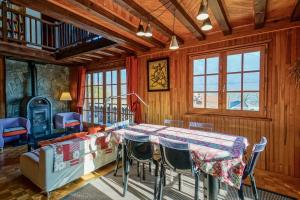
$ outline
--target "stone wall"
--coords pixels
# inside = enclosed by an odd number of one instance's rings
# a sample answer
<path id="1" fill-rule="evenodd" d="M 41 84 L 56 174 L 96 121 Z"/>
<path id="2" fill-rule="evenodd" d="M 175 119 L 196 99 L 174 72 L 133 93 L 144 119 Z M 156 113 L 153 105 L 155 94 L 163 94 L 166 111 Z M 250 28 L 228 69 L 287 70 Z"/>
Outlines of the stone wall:
<path id="1" fill-rule="evenodd" d="M 51 101 L 53 106 L 53 114 L 59 112 L 63 112 L 68 111 L 69 107 L 69 103 L 65 102 L 59 101 L 60 94 L 64 91 L 69 91 L 69 67 L 60 66 L 49 64 L 36 64 L 37 72 L 37 80 L 38 86 L 37 91 L 37 95 L 42 96 L 48 97 Z M 27 62 L 25 62 L 7 59 L 6 62 L 6 116 L 11 117 L 20 116 L 20 103 L 23 98 L 28 95 L 31 96 L 31 84 L 30 75 Z"/>

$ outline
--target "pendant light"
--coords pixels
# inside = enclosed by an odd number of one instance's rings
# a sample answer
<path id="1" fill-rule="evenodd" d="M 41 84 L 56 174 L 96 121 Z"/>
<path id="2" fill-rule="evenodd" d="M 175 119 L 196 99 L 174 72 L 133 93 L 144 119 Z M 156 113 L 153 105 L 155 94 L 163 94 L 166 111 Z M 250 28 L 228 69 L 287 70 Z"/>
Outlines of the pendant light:
<path id="1" fill-rule="evenodd" d="M 141 36 L 145 36 L 145 32 L 141 19 L 138 27 L 138 30 L 136 34 L 136 35 Z"/>
<path id="2" fill-rule="evenodd" d="M 208 12 L 208 2 L 204 3 L 204 0 L 201 1 L 203 2 L 201 2 L 197 17 L 196 16 L 197 20 L 204 20 L 208 18 L 209 17 Z"/>
<path id="3" fill-rule="evenodd" d="M 152 37 L 152 31 L 150 23 L 148 22 L 146 29 L 146 31 L 144 35 L 146 36 L 144 37 Z"/>
<path id="4" fill-rule="evenodd" d="M 210 20 L 208 17 L 205 21 L 204 19 L 203 25 L 202 23 L 201 30 L 204 31 L 208 31 L 212 29 L 212 25 Z"/>
<path id="5" fill-rule="evenodd" d="M 175 50 L 179 48 L 179 47 L 176 36 L 174 33 L 175 19 L 175 14 L 176 10 L 174 11 L 173 26 L 173 35 L 172 35 L 170 44 L 169 49 L 171 50 Z"/>

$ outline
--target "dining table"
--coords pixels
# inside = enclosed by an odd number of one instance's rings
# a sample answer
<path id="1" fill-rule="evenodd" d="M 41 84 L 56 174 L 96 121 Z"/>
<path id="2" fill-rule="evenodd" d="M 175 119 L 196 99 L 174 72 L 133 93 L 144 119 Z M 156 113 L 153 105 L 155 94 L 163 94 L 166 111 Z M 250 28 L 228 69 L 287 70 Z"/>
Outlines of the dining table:
<path id="1" fill-rule="evenodd" d="M 150 141 L 155 145 L 159 145 L 159 138 L 161 137 L 171 139 L 177 141 L 188 143 L 189 149 L 192 158 L 198 170 L 202 173 L 207 174 L 207 196 L 209 200 L 216 200 L 218 195 L 218 180 L 228 185 L 239 189 L 242 182 L 243 172 L 245 167 L 245 163 L 243 159 L 244 154 L 248 145 L 248 141 L 245 137 L 221 133 L 187 129 L 185 128 L 170 127 L 161 125 L 149 124 L 136 124 L 117 130 L 112 131 L 112 135 L 116 142 L 123 145 L 123 163 L 126 156 L 126 151 L 123 140 L 125 134 L 136 135 L 149 135 Z"/>

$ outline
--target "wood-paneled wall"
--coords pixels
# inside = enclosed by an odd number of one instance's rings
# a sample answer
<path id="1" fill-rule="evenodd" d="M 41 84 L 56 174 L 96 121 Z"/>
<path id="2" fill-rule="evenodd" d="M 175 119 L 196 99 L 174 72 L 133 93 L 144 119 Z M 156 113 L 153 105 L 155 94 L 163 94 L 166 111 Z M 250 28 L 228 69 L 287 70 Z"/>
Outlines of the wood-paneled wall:
<path id="1" fill-rule="evenodd" d="M 0 55 L 0 118 L 4 118 L 5 116 L 5 57 Z"/>
<path id="2" fill-rule="evenodd" d="M 294 28 L 275 32 L 262 34 L 210 44 L 202 45 L 197 47 L 185 48 L 173 52 L 167 51 L 141 55 L 138 56 L 139 66 L 139 93 L 144 100 L 149 104 L 148 110 L 143 107 L 143 114 L 144 120 L 150 123 L 161 124 L 165 118 L 178 119 L 184 120 L 187 124 L 189 120 L 193 121 L 210 122 L 214 124 L 216 131 L 232 134 L 245 136 L 249 139 L 250 145 L 259 141 L 262 136 L 266 136 L 268 140 L 268 144 L 266 150 L 262 155 L 258 164 L 258 168 L 273 172 L 295 177 L 300 177 L 300 89 L 295 88 L 295 82 L 289 75 L 289 68 L 295 62 L 296 58 L 300 58 L 300 29 Z M 206 115 L 188 114 L 187 89 L 188 91 L 188 55 L 191 53 L 213 51 L 217 49 L 228 48 L 238 46 L 247 46 L 257 42 L 268 43 L 267 60 L 267 118 L 232 117 L 217 115 Z M 147 92 L 147 60 L 166 56 L 170 56 L 170 92 Z M 247 150 L 251 151 L 251 145 Z"/>

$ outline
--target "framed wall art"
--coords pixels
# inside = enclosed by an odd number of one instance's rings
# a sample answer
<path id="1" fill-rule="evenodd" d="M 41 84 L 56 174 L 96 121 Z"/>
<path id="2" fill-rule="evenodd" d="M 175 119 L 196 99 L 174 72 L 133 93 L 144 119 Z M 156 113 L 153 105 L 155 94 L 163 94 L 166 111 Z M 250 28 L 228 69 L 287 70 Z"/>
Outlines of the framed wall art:
<path id="1" fill-rule="evenodd" d="M 169 70 L 169 58 L 167 57 L 165 58 L 161 58 L 153 60 L 148 60 L 147 63 L 147 68 L 148 92 L 161 91 L 169 91 L 170 87 Z"/>

